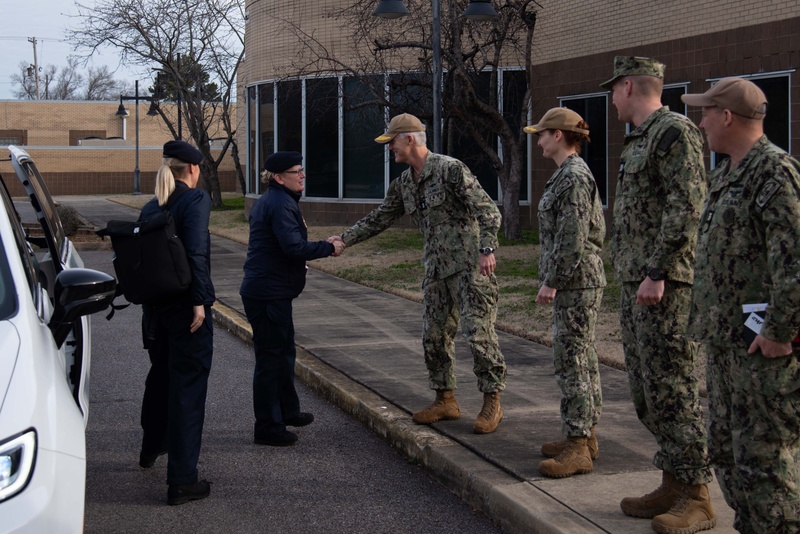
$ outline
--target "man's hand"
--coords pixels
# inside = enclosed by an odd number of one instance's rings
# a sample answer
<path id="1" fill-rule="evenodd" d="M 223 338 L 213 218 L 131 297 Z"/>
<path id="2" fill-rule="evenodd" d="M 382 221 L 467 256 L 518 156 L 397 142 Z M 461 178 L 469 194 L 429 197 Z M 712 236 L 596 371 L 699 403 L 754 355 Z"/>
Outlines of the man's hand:
<path id="1" fill-rule="evenodd" d="M 655 281 L 646 276 L 640 285 L 636 295 L 637 297 L 636 304 L 653 305 L 657 305 L 662 299 L 664 294 L 665 284 L 664 280 Z"/>
<path id="2" fill-rule="evenodd" d="M 552 303 L 556 295 L 557 290 L 548 286 L 543 284 L 540 288 L 537 295 L 536 300 L 537 304 L 548 304 Z"/>
<path id="3" fill-rule="evenodd" d="M 341 255 L 344 251 L 346 247 L 342 238 L 338 236 L 332 236 L 327 239 L 328 242 L 334 245 L 334 252 L 331 256 L 337 257 Z"/>
<path id="4" fill-rule="evenodd" d="M 793 351 L 791 342 L 782 343 L 774 341 L 764 337 L 758 334 L 748 349 L 748 354 L 753 354 L 760 350 L 762 355 L 767 358 L 773 358 L 784 357 L 792 354 Z"/>
<path id="5" fill-rule="evenodd" d="M 483 254 L 480 254 L 479 262 L 480 266 L 480 274 L 488 276 L 494 272 L 496 265 L 496 261 L 495 257 L 493 253 L 487 255 Z"/>

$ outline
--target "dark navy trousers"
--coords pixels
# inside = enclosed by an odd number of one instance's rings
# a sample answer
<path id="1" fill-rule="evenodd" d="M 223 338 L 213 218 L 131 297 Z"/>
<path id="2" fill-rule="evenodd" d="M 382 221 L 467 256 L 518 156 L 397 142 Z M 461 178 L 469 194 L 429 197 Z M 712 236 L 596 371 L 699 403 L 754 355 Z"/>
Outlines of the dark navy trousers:
<path id="1" fill-rule="evenodd" d="M 151 364 L 151 368 L 146 380 L 141 415 L 141 423 L 143 430 L 142 452 L 150 454 L 168 450 L 167 483 L 171 485 L 191 484 L 198 480 L 197 464 L 199 457 L 204 422 L 207 387 L 213 352 L 213 323 L 210 306 L 205 306 L 205 322 L 195 333 L 190 333 L 190 327 L 193 317 L 193 306 L 189 300 L 165 306 L 147 308 L 143 318 L 145 333 Z"/>
<path id="2" fill-rule="evenodd" d="M 296 353 L 292 312 L 292 299 L 264 300 L 242 296 L 245 312 L 253 330 L 253 339 L 256 363 L 253 379 L 253 400 L 255 420 L 254 434 L 257 436 L 285 430 L 285 420 L 297 417 L 300 410 L 299 401 L 295 387 L 295 367 Z"/>

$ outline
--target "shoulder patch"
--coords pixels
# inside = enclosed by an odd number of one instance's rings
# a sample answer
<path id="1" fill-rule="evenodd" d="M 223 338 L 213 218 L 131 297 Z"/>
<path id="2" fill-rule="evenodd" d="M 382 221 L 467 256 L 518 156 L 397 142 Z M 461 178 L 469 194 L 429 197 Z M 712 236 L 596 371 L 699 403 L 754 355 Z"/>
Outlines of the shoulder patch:
<path id="1" fill-rule="evenodd" d="M 782 185 L 780 181 L 774 178 L 769 178 L 764 184 L 759 191 L 756 200 L 756 204 L 759 209 L 764 209 L 772 200 L 777 192 L 781 189 Z"/>
<path id="2" fill-rule="evenodd" d="M 657 150 L 662 153 L 666 153 L 677 140 L 680 136 L 681 132 L 679 128 L 675 126 L 670 126 L 664 133 L 661 137 L 659 141 L 657 146 Z"/>

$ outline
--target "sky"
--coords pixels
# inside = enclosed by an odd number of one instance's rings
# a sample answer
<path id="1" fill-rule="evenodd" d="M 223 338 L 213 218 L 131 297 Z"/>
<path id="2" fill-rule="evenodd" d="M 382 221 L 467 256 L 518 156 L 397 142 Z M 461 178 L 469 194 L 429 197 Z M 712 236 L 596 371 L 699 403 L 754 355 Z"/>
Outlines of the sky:
<path id="1" fill-rule="evenodd" d="M 68 16 L 78 14 L 73 0 L 0 0 L 0 99 L 14 99 L 10 77 L 18 72 L 18 64 L 23 61 L 29 64 L 34 64 L 33 44 L 27 40 L 33 37 L 37 39 L 37 60 L 40 67 L 52 64 L 60 68 L 67 65 L 67 57 L 76 53 L 71 45 L 64 41 L 66 27 L 77 27 L 79 19 Z M 92 57 L 86 67 L 79 67 L 79 71 L 84 74 L 88 67 L 108 65 L 115 78 L 132 82 L 136 77 L 136 72 L 118 67 L 118 55 L 113 48 L 108 48 Z M 81 0 L 82 5 L 93 4 L 92 0 Z M 83 55 L 85 51 L 76 52 Z"/>

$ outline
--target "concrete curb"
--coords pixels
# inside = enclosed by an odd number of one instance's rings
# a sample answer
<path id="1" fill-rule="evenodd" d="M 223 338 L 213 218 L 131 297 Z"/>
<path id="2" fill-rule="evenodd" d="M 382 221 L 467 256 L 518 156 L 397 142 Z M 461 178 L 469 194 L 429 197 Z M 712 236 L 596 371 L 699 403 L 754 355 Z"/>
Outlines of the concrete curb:
<path id="1" fill-rule="evenodd" d="M 296 366 L 297 377 L 318 394 L 358 420 L 390 444 L 411 461 L 425 468 L 441 483 L 467 503 L 487 516 L 506 533 L 584 533 L 605 531 L 531 483 L 514 477 L 453 440 L 428 427 L 413 424 L 408 413 L 320 360 L 302 347 L 298 347 Z M 235 310 L 217 301 L 211 310 L 216 323 L 247 343 L 252 344 L 252 330 L 245 317 Z"/>

